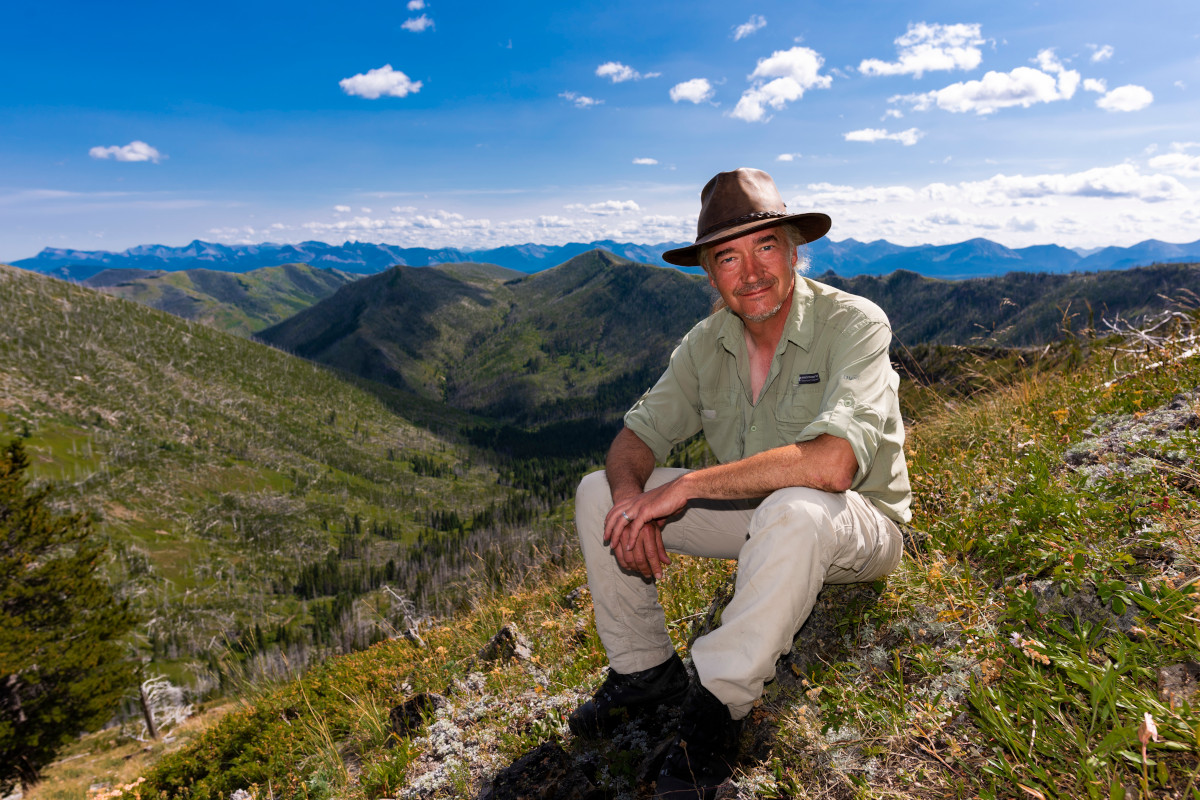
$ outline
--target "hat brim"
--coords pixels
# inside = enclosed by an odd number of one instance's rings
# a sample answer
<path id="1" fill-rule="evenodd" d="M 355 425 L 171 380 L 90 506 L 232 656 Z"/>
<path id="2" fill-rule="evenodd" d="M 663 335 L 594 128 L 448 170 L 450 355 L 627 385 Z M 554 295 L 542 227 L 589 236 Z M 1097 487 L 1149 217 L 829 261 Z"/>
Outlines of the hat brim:
<path id="1" fill-rule="evenodd" d="M 702 246 L 727 241 L 765 228 L 788 225 L 798 230 L 807 244 L 825 236 L 831 228 L 831 218 L 824 213 L 805 213 L 764 219 L 722 229 L 699 239 L 692 246 L 665 251 L 662 255 L 663 260 L 676 266 L 694 267 L 701 266 L 699 259 L 699 252 Z"/>

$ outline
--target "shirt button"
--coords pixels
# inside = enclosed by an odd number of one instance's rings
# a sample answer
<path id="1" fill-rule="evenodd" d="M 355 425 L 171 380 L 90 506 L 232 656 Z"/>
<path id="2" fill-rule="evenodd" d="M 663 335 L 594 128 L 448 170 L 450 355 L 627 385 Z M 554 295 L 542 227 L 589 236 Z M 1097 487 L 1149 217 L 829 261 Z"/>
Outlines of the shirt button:
<path id="1" fill-rule="evenodd" d="M 752 430 L 750 431 L 757 431 L 757 426 L 752 425 L 750 429 Z"/>

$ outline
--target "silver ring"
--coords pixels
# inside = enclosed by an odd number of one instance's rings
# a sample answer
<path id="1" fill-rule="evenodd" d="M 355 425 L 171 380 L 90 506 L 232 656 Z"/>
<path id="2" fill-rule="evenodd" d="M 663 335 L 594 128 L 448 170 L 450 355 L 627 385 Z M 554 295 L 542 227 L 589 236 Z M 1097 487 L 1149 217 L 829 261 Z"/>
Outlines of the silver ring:
<path id="1" fill-rule="evenodd" d="M 621 513 L 625 520 L 632 523 L 633 519 L 627 513 L 624 509 Z"/>

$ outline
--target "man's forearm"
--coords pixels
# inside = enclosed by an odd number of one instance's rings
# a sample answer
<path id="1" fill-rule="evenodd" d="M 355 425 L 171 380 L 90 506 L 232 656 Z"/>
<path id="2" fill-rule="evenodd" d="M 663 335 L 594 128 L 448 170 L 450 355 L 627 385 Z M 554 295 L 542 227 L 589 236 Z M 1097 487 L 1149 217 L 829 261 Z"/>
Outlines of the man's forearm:
<path id="1" fill-rule="evenodd" d="M 857 463 L 851 447 L 846 440 L 826 434 L 810 441 L 777 447 L 737 461 L 697 470 L 680 479 L 688 498 L 731 499 L 762 497 L 784 487 L 806 487 L 832 492 L 849 490 L 857 469 Z"/>
<path id="2" fill-rule="evenodd" d="M 654 468 L 655 459 L 652 451 L 641 439 L 628 428 L 622 428 L 611 445 L 606 458 L 606 474 L 614 500 L 632 494 L 641 494 Z"/>

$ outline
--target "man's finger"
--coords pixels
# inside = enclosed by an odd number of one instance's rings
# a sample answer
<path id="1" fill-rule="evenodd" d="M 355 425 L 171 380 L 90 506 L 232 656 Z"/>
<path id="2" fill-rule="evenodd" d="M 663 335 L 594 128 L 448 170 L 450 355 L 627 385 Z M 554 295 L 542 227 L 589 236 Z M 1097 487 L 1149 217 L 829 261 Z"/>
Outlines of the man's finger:
<path id="1" fill-rule="evenodd" d="M 639 555 L 649 571 L 642 573 L 647 577 L 661 578 L 662 573 L 658 550 L 656 544 L 657 536 L 650 535 L 648 531 L 644 531 L 644 535 L 639 539 Z M 650 528 L 656 530 L 656 526 L 647 526 Z"/>
<path id="2" fill-rule="evenodd" d="M 605 544 L 614 545 L 613 540 L 621 538 L 621 534 L 630 525 L 630 521 L 623 511 L 618 511 L 615 507 L 606 515 L 604 540 Z"/>

